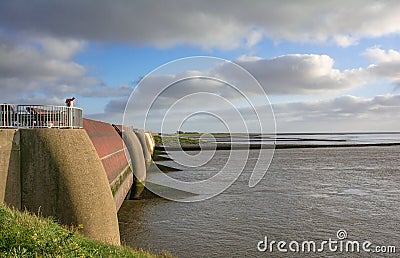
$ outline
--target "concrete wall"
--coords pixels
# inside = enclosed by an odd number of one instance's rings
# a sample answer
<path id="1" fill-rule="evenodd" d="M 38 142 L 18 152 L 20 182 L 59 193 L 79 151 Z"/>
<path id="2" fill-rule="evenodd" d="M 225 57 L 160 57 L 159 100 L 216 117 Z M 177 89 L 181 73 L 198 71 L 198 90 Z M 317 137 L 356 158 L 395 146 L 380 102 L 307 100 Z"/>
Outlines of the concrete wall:
<path id="1" fill-rule="evenodd" d="M 21 175 L 21 207 L 33 212 L 39 212 L 44 216 L 52 216 L 63 224 L 84 225 L 83 234 L 93 239 L 116 245 L 120 244 L 118 223 L 115 205 L 107 177 L 101 162 L 93 145 L 85 131 L 81 129 L 20 129 Z"/>
<path id="2" fill-rule="evenodd" d="M 0 203 L 5 203 L 12 207 L 19 209 L 21 208 L 21 192 L 20 169 L 20 135 L 18 130 L 6 129 L 0 129 Z"/>

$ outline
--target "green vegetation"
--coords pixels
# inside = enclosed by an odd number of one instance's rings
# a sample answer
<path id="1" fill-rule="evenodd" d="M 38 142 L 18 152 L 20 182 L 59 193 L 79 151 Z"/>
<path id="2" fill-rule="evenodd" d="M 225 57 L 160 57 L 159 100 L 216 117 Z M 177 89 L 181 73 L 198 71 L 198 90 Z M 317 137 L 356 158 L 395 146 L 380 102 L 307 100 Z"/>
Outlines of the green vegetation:
<path id="1" fill-rule="evenodd" d="M 120 247 L 112 246 L 88 239 L 77 232 L 81 227 L 67 229 L 62 227 L 50 219 L 39 218 L 26 212 L 13 211 L 0 203 L 0 257 L 157 257 L 147 252 L 133 250 L 127 247 Z M 159 257 L 168 257 L 168 255 L 164 254 Z"/>
<path id="2" fill-rule="evenodd" d="M 115 195 L 127 177 L 128 175 L 132 173 L 132 172 L 130 165 L 119 178 L 117 182 L 114 183 L 111 187 L 111 191 L 113 196 L 115 196 Z"/>
<path id="3" fill-rule="evenodd" d="M 184 137 L 180 135 L 169 135 L 167 136 L 153 135 L 155 140 L 156 146 L 170 146 L 189 145 L 197 145 L 199 144 L 199 140 L 197 139 L 193 139 L 188 137 Z"/>
<path id="4" fill-rule="evenodd" d="M 157 134 L 153 134 L 154 142 L 155 140 L 155 145 L 158 146 L 162 145 L 162 141 L 161 136 Z"/>

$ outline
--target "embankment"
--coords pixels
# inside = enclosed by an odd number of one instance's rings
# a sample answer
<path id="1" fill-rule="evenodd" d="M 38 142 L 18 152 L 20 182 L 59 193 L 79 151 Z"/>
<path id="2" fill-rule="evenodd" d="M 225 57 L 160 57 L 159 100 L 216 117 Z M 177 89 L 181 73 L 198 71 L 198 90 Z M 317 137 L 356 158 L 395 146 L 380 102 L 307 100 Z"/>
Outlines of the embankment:
<path id="1" fill-rule="evenodd" d="M 134 250 L 127 247 L 120 247 L 109 245 L 92 240 L 80 235 L 76 228 L 68 230 L 62 227 L 50 219 L 41 218 L 25 212 L 14 211 L 0 204 L 0 257 L 133 257 L 168 257 L 167 255 L 159 256 L 152 255 L 147 252 Z"/>

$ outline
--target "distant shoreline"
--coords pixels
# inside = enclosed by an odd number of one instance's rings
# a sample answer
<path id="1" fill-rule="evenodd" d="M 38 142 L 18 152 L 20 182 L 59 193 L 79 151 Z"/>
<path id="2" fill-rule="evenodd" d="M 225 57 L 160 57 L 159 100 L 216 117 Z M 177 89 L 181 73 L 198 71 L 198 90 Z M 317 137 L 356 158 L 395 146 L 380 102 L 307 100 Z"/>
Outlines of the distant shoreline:
<path id="1" fill-rule="evenodd" d="M 202 146 L 192 144 L 188 145 L 174 146 L 164 146 L 160 145 L 155 147 L 156 150 L 163 151 L 167 150 L 176 151 L 182 150 L 187 151 L 212 150 L 229 150 L 258 149 L 271 149 L 273 145 L 259 144 L 236 144 L 232 145 L 224 143 L 217 144 L 202 144 Z M 335 148 L 358 147 L 375 147 L 396 146 L 400 146 L 400 141 L 395 143 L 377 143 L 355 144 L 354 143 L 348 144 L 276 144 L 274 149 L 286 149 L 309 148 Z"/>

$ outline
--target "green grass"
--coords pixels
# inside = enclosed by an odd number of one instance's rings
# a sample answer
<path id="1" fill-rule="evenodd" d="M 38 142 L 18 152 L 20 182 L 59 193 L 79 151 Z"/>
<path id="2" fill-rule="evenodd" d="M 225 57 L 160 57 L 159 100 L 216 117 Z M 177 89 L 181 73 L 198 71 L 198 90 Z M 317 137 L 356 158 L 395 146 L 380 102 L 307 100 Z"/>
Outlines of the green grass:
<path id="1" fill-rule="evenodd" d="M 199 144 L 199 140 L 197 139 L 193 139 L 185 137 L 180 137 L 182 136 L 177 137 L 177 135 L 171 135 L 171 138 L 170 136 L 162 137 L 158 135 L 153 135 L 155 140 L 156 146 L 170 146 L 189 145 L 197 145 Z"/>
<path id="2" fill-rule="evenodd" d="M 153 136 L 156 146 L 158 146 L 162 145 L 162 140 L 160 135 L 154 134 L 153 135 Z"/>
<path id="3" fill-rule="evenodd" d="M 67 229 L 62 227 L 51 219 L 46 219 L 24 212 L 14 211 L 5 206 L 0 203 L 0 257 L 157 257 L 147 252 L 126 247 L 118 247 L 105 244 L 91 240 L 83 236 L 78 233 L 79 228 L 71 228 Z M 169 257 L 166 253 L 158 257 Z"/>

